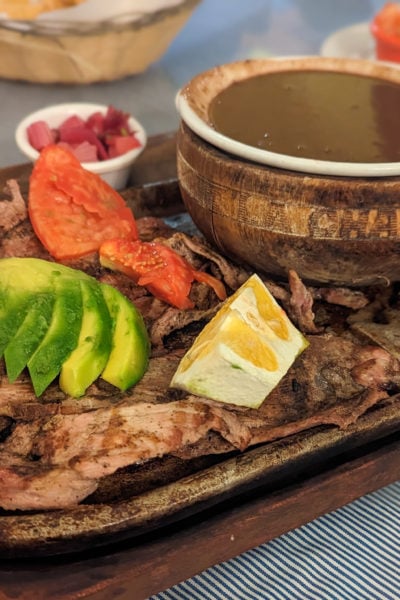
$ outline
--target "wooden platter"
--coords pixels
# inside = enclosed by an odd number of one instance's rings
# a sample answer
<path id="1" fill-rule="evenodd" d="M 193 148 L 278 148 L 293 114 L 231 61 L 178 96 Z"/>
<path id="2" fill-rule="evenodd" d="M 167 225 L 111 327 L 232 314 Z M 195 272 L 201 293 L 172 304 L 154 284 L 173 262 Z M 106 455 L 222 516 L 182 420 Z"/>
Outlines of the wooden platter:
<path id="1" fill-rule="evenodd" d="M 332 428 L 317 428 L 279 442 L 254 448 L 240 455 L 221 457 L 218 462 L 150 493 L 133 507 L 125 504 L 124 508 L 131 510 L 129 524 L 122 517 L 120 529 L 102 530 L 101 546 L 91 542 L 90 532 L 83 533 L 79 545 L 70 545 L 71 553 L 63 546 L 61 555 L 46 548 L 46 539 L 37 546 L 37 556 L 18 557 L 18 540 L 12 537 L 12 526 L 3 528 L 9 535 L 9 557 L 3 555 L 0 565 L 0 600 L 20 599 L 39 600 L 50 598 L 69 600 L 81 598 L 110 599 L 144 599 L 216 563 L 221 562 L 396 480 L 400 477 L 400 399 L 394 397 L 390 402 L 380 405 L 360 419 L 344 433 Z M 154 213 L 171 217 L 183 210 L 175 174 L 175 136 L 171 134 L 152 139 L 143 157 L 132 172 L 131 186 L 125 194 L 134 207 L 137 216 Z M 18 177 L 22 184 L 27 183 L 29 164 L 3 169 L 0 173 L 0 183 L 11 177 Z M 151 523 L 147 522 L 150 514 L 155 520 Z M 194 503 L 194 489 L 198 493 Z"/>
<path id="2" fill-rule="evenodd" d="M 300 526 L 357 498 L 391 483 L 400 477 L 399 453 L 400 449 L 400 435 L 396 434 L 372 445 L 334 465 L 328 465 L 315 474 L 281 488 L 261 490 L 247 498 L 185 520 L 173 527 L 168 527 L 133 543 L 122 543 L 108 547 L 104 552 L 88 551 L 81 555 L 43 560 L 13 561 L 2 561 L 0 565 L 0 600 L 44 600 L 55 598 L 62 600 L 74 600 L 85 598 L 100 600 L 125 600 L 132 598 L 143 600 L 215 564 L 229 559 L 255 546 L 270 540 L 293 528 Z"/>

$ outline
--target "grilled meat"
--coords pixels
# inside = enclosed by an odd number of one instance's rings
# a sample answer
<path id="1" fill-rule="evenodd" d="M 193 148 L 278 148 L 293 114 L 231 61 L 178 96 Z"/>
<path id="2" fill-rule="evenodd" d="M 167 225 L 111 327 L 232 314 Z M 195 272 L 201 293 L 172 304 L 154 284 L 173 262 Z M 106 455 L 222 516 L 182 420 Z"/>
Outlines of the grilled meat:
<path id="1" fill-rule="evenodd" d="M 377 402 L 388 398 L 387 388 L 398 384 L 400 376 L 399 362 L 383 350 L 358 346 L 351 341 L 331 335 L 312 336 L 310 346 L 302 355 L 279 385 L 258 410 L 241 409 L 190 396 L 174 399 L 173 391 L 167 391 L 169 381 L 177 365 L 178 355 L 153 359 L 149 372 L 130 394 L 115 398 L 105 397 L 101 405 L 88 395 L 80 409 L 76 400 L 73 408 L 68 402 L 58 404 L 44 403 L 42 412 L 35 415 L 30 423 L 19 421 L 0 447 L 0 506 L 7 509 L 46 509 L 70 506 L 82 500 L 96 489 L 101 479 L 122 467 L 169 454 L 190 458 L 199 454 L 222 453 L 281 438 L 322 424 L 346 427 Z M 55 496 L 54 485 L 58 491 Z"/>
<path id="2" fill-rule="evenodd" d="M 26 373 L 11 385 L 5 376 L 4 365 L 0 365 L 0 506 L 7 510 L 43 510 L 74 506 L 92 494 L 102 480 L 125 466 L 143 463 L 156 457 L 171 455 L 190 458 L 203 454 L 214 454 L 243 450 L 252 445 L 267 442 L 321 425 L 346 427 L 372 406 L 398 391 L 400 384 L 400 362 L 386 350 L 360 342 L 348 330 L 344 336 L 325 331 L 323 327 L 314 323 L 315 302 L 335 302 L 353 311 L 363 307 L 370 301 L 366 294 L 357 291 L 341 289 L 334 292 L 326 288 L 306 288 L 295 272 L 291 272 L 287 283 L 264 280 L 270 290 L 309 338 L 310 344 L 259 409 L 254 410 L 225 405 L 167 389 L 181 357 L 202 325 L 220 308 L 216 297 L 199 284 L 192 289 L 197 308 L 190 311 L 179 311 L 154 298 L 122 274 L 112 273 L 100 267 L 96 256 L 89 256 L 73 265 L 118 288 L 135 303 L 144 316 L 152 338 L 152 355 L 147 373 L 135 387 L 124 395 L 100 380 L 91 386 L 86 396 L 78 400 L 66 397 L 57 386 L 50 386 L 40 399 L 35 397 Z M 174 231 L 158 219 L 146 217 L 137 226 L 147 241 L 163 235 L 163 241 L 179 251 L 198 269 L 205 269 L 222 279 L 229 290 L 237 289 L 250 273 L 245 268 L 238 267 L 219 255 L 200 239 Z M 35 236 L 28 219 L 24 201 L 15 182 L 10 182 L 1 219 L 0 255 L 49 257 Z"/>

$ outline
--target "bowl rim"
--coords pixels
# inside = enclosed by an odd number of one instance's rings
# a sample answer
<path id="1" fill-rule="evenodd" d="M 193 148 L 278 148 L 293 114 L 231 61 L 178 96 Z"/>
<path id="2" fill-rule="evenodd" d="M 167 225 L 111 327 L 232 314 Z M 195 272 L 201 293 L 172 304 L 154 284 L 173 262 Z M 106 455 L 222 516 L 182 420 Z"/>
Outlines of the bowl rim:
<path id="1" fill-rule="evenodd" d="M 358 177 L 384 177 L 400 175 L 400 162 L 380 163 L 341 162 L 291 156 L 253 147 L 228 137 L 214 129 L 208 118 L 207 110 L 210 103 L 217 93 L 232 82 L 242 80 L 256 74 L 282 70 L 306 70 L 311 68 L 332 71 L 345 71 L 351 73 L 375 76 L 400 83 L 400 65 L 363 59 L 340 58 L 316 56 L 283 56 L 279 57 L 241 60 L 216 66 L 195 76 L 178 91 L 175 98 L 175 106 L 180 117 L 192 131 L 204 140 L 230 154 L 256 163 L 286 170 L 318 175 Z"/>
<path id="2" fill-rule="evenodd" d="M 19 150 L 33 162 L 35 162 L 41 153 L 33 148 L 28 140 L 27 133 L 27 127 L 35 121 L 42 119 L 47 122 L 48 118 L 54 117 L 55 119 L 51 125 L 56 126 L 62 122 L 68 116 L 75 114 L 86 117 L 97 111 L 106 112 L 108 105 L 84 102 L 68 102 L 59 104 L 45 106 L 26 115 L 17 125 L 15 132 L 15 140 Z M 134 117 L 130 114 L 129 119 L 129 123 L 141 143 L 141 146 L 133 149 L 117 157 L 105 160 L 94 162 L 82 162 L 81 165 L 86 169 L 98 174 L 102 174 L 121 169 L 132 163 L 145 148 L 147 141 L 147 134 L 142 124 Z"/>

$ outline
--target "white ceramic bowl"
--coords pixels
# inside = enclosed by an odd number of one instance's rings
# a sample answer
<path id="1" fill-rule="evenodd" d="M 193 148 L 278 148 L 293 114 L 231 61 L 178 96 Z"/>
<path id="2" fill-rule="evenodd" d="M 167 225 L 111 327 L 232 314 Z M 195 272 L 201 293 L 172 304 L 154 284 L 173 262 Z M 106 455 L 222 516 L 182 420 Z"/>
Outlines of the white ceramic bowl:
<path id="1" fill-rule="evenodd" d="M 381 78 L 400 84 L 400 69 L 393 65 L 365 60 L 311 56 L 309 57 L 283 57 L 247 60 L 224 64 L 198 74 L 179 91 L 176 97 L 176 108 L 181 118 L 193 132 L 203 139 L 225 152 L 253 162 L 282 169 L 318 175 L 358 177 L 383 177 L 400 175 L 400 162 L 378 163 L 338 162 L 285 155 L 253 147 L 228 137 L 216 131 L 210 122 L 209 113 L 209 106 L 216 95 L 231 84 L 255 76 L 280 71 L 318 70 L 346 72 Z"/>
<path id="2" fill-rule="evenodd" d="M 77 115 L 85 119 L 95 112 L 106 113 L 108 106 L 90 103 L 67 103 L 45 107 L 28 115 L 18 124 L 15 134 L 15 139 L 20 151 L 34 163 L 39 156 L 39 152 L 31 146 L 28 140 L 27 131 L 28 126 L 37 120 L 44 120 L 51 128 L 59 126 L 68 116 Z M 115 189 L 123 189 L 128 181 L 131 167 L 133 163 L 143 150 L 147 141 L 145 129 L 134 117 L 130 117 L 129 122 L 131 128 L 142 145 L 116 158 L 96 162 L 82 163 L 84 168 L 98 175 Z"/>

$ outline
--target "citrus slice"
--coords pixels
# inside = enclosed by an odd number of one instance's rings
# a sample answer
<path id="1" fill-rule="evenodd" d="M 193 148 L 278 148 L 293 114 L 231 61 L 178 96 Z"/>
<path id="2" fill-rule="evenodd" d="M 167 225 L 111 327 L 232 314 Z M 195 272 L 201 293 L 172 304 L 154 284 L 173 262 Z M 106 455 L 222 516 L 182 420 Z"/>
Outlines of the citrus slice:
<path id="1" fill-rule="evenodd" d="M 222 402 L 252 408 L 258 408 L 287 372 L 296 358 L 308 345 L 308 341 L 292 323 L 258 276 L 254 274 L 228 299 L 210 322 L 205 326 L 181 361 L 171 381 L 170 387 L 181 389 L 193 394 L 210 398 Z"/>

